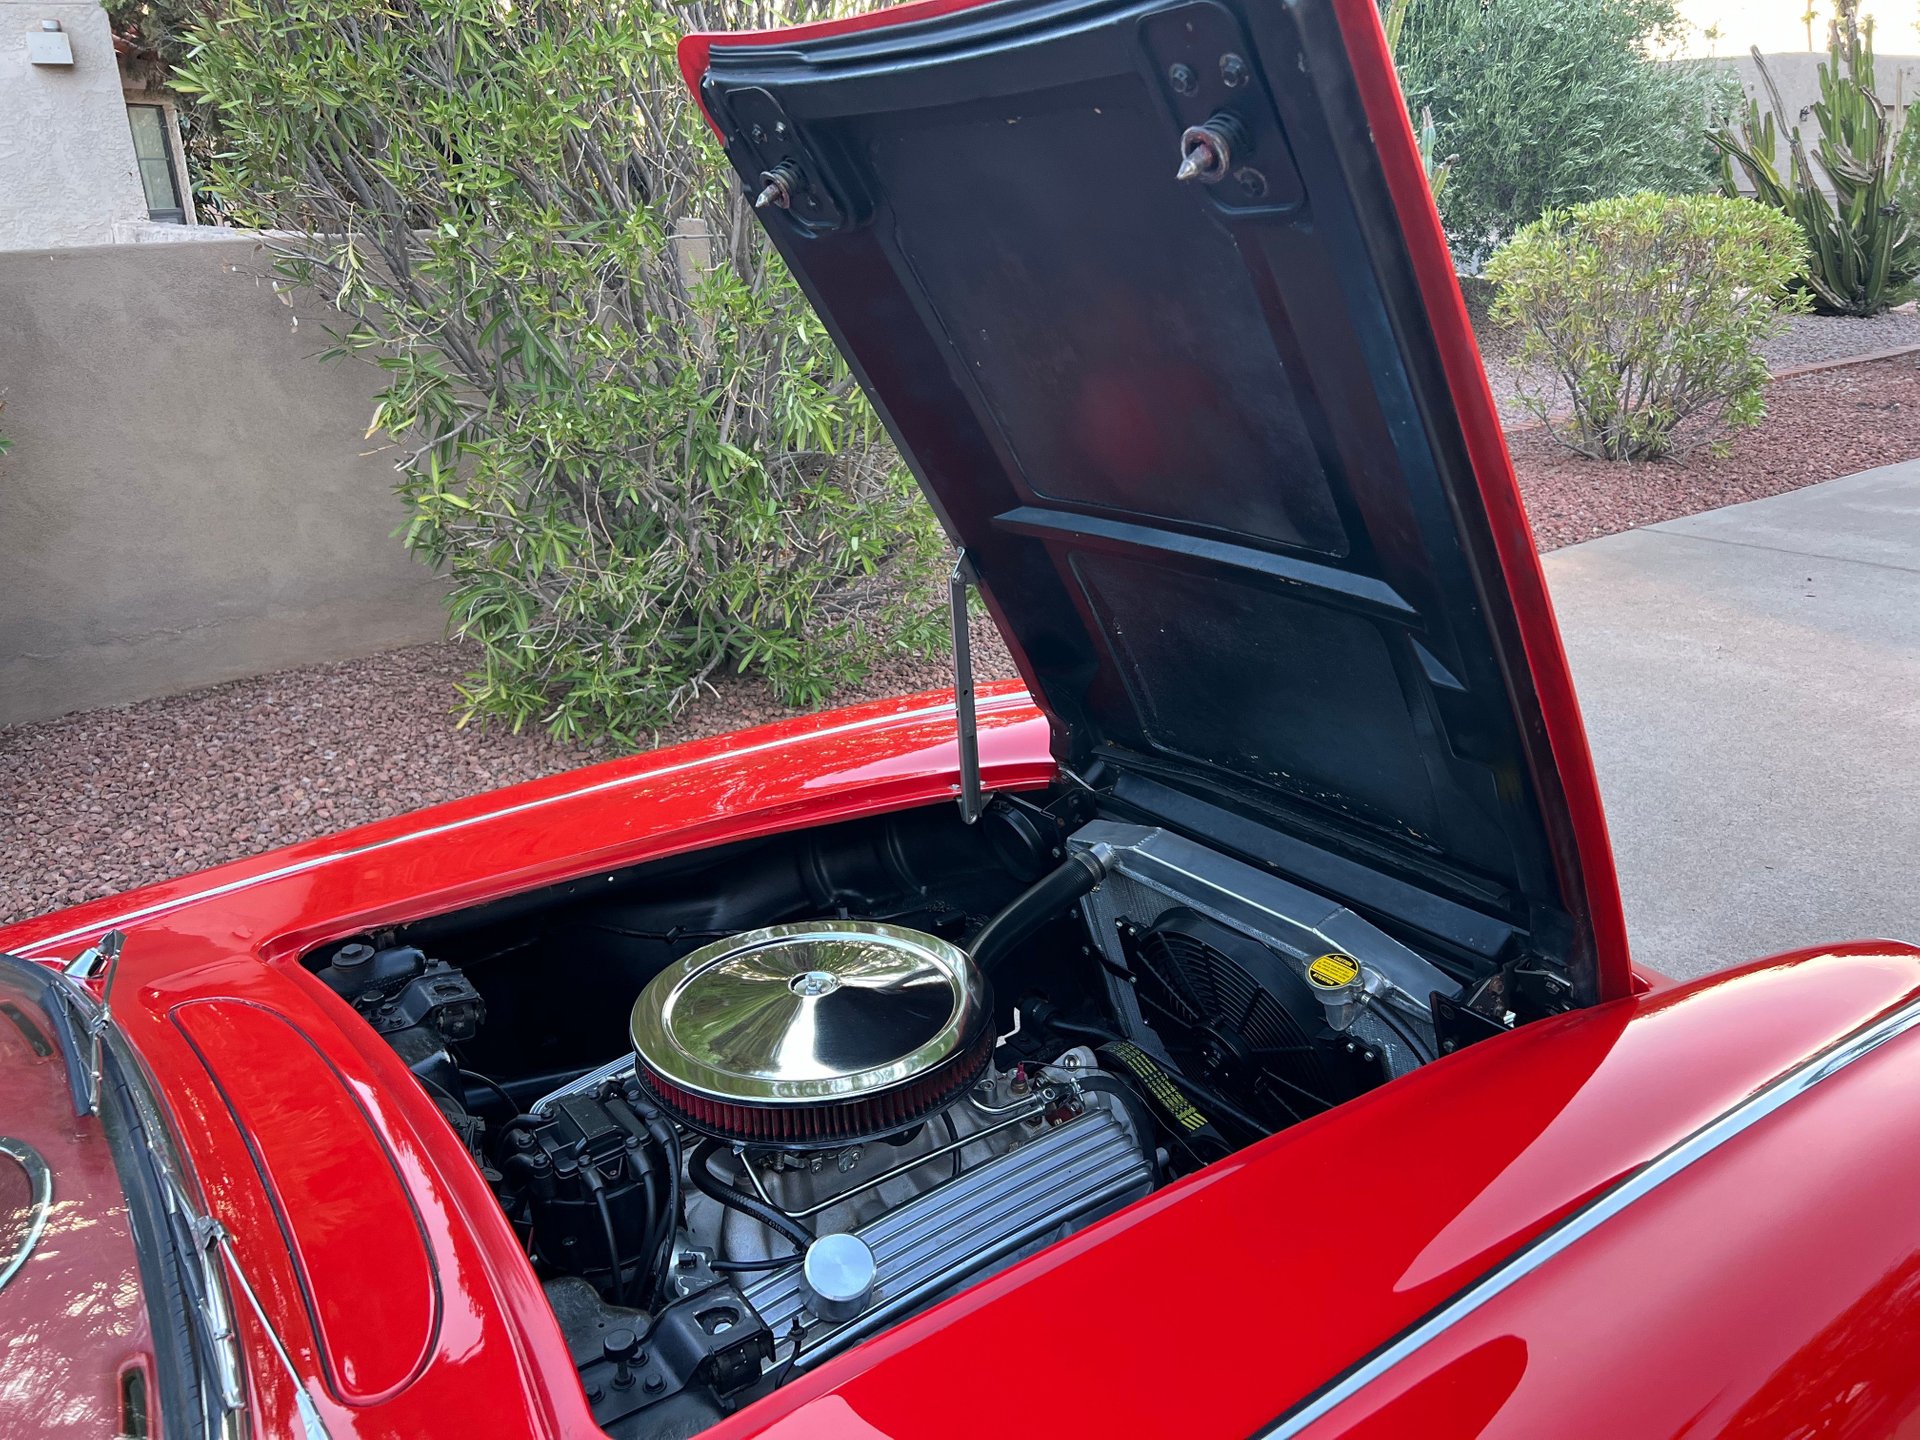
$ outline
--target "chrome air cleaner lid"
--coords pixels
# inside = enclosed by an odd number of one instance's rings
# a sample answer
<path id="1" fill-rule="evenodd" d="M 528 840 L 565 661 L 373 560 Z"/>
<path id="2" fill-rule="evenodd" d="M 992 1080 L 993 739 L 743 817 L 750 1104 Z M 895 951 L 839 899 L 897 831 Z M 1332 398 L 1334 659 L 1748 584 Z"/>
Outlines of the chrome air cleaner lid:
<path id="1" fill-rule="evenodd" d="M 878 922 L 827 920 L 763 928 L 702 947 L 654 978 L 633 1009 L 631 1031 L 641 1075 L 657 1095 L 694 1127 L 734 1139 L 806 1144 L 838 1143 L 911 1125 L 977 1075 L 992 1045 L 987 984 L 964 951 L 932 935 Z"/>

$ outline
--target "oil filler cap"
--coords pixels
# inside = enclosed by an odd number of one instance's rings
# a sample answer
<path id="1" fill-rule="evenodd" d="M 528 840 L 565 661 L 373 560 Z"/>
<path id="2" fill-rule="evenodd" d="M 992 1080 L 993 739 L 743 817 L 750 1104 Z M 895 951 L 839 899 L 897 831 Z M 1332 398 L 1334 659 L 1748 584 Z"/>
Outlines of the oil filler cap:
<path id="1" fill-rule="evenodd" d="M 807 1246 L 801 1270 L 814 1314 L 824 1321 L 837 1322 L 852 1319 L 866 1309 L 871 1300 L 877 1276 L 876 1263 L 870 1247 L 855 1234 L 841 1233 L 820 1237 Z"/>

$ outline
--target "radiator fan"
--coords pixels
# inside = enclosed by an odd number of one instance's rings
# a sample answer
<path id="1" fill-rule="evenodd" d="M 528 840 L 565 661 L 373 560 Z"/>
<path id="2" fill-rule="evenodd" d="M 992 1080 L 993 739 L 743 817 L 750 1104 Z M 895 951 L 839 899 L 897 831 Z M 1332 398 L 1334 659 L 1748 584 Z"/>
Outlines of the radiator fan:
<path id="1" fill-rule="evenodd" d="M 1265 945 L 1182 907 L 1163 914 L 1150 929 L 1133 932 L 1128 952 L 1142 1014 L 1177 1069 L 1207 1084 L 1275 1129 L 1329 1108 L 1378 1083 L 1378 1069 L 1358 1064 L 1325 1025 L 1323 1008 L 1304 980 Z"/>

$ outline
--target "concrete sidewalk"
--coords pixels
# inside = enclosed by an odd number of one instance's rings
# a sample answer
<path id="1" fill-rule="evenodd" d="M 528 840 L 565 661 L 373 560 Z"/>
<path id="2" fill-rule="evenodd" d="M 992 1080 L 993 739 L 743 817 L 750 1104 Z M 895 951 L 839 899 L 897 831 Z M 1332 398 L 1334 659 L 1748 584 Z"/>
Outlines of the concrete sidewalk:
<path id="1" fill-rule="evenodd" d="M 1544 558 L 1585 714 L 1616 848 L 1635 958 L 1676 976 L 1692 976 L 1792 947 L 1874 935 L 1920 940 L 1920 460 L 1562 549 Z"/>

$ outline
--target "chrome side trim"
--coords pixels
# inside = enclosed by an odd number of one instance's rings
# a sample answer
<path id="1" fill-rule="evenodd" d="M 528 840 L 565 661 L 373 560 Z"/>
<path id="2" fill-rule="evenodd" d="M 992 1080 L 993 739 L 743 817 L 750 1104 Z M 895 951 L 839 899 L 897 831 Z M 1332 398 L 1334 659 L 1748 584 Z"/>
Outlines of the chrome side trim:
<path id="1" fill-rule="evenodd" d="M 1771 1114 L 1887 1042 L 1920 1025 L 1920 1001 L 1915 1001 L 1834 1043 L 1668 1149 L 1548 1231 L 1539 1236 L 1374 1355 L 1295 1406 L 1257 1436 L 1257 1440 L 1291 1440 L 1519 1281 L 1577 1243 L 1616 1215 Z"/>

